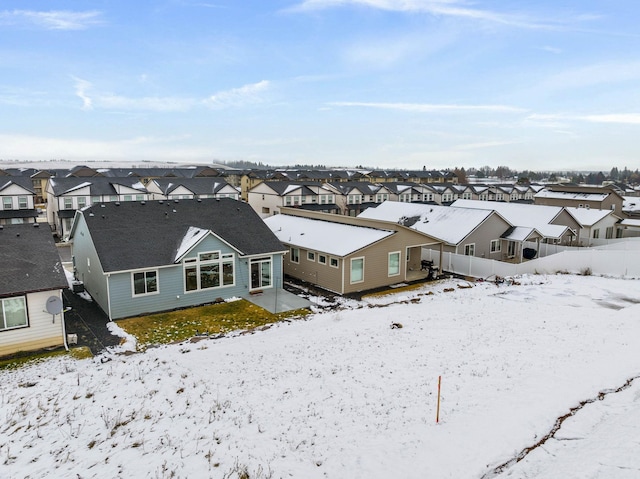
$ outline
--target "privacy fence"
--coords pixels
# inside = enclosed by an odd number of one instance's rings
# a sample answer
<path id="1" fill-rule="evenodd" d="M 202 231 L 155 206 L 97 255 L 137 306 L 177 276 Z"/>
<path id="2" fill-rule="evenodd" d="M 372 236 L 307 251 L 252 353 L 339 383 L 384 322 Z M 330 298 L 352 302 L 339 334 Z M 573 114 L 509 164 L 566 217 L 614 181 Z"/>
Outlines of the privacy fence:
<path id="1" fill-rule="evenodd" d="M 640 278 L 640 241 L 623 240 L 603 246 L 592 248 L 575 248 L 559 247 L 560 251 L 550 254 L 546 250 L 543 255 L 542 247 L 547 245 L 540 245 L 541 249 L 539 253 L 542 257 L 516 264 L 450 253 L 443 253 L 442 260 L 442 270 L 448 272 L 476 278 L 490 279 L 496 276 L 504 277 L 525 274 L 554 274 L 560 272 L 565 272 L 577 274 L 589 274 L 633 278 Z M 440 266 L 440 251 L 425 248 L 422 253 L 423 259 L 434 261 L 434 266 Z"/>

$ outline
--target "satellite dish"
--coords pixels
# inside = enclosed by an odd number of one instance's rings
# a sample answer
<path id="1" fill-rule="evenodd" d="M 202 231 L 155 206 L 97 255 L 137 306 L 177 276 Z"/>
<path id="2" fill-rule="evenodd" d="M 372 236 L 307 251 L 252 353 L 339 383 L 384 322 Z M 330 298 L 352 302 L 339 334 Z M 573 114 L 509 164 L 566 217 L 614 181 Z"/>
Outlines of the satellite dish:
<path id="1" fill-rule="evenodd" d="M 47 312 L 53 315 L 60 314 L 63 309 L 63 302 L 58 296 L 52 296 L 47 299 L 46 304 L 46 308 Z"/>

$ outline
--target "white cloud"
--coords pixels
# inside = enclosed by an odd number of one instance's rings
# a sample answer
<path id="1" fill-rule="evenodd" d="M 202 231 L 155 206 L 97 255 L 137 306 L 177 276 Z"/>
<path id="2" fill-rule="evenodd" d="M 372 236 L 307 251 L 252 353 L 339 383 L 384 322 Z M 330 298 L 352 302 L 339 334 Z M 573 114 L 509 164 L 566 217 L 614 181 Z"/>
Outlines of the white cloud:
<path id="1" fill-rule="evenodd" d="M 461 0 L 304 0 L 288 10 L 290 11 L 311 11 L 352 5 L 372 8 L 389 11 L 415 13 L 424 13 L 439 16 L 445 16 L 463 18 L 526 28 L 554 28 L 558 25 L 558 21 L 540 21 L 527 16 L 502 13 L 483 9 L 469 7 L 469 2 Z"/>
<path id="2" fill-rule="evenodd" d="M 526 120 L 547 124 L 550 126 L 557 126 L 562 122 L 566 123 L 568 121 L 577 121 L 597 123 L 612 123 L 632 125 L 640 125 L 640 113 L 611 113 L 607 114 L 574 115 L 568 114 L 533 114 L 528 116 Z"/>
<path id="3" fill-rule="evenodd" d="M 107 93 L 97 93 L 90 96 L 89 92 L 93 87 L 91 82 L 72 76 L 75 82 L 75 93 L 82 101 L 82 109 L 87 110 L 101 109 L 106 110 L 166 112 L 182 112 L 198 107 L 206 106 L 213 109 L 236 108 L 252 104 L 264 102 L 263 94 L 270 89 L 270 82 L 265 80 L 254 84 L 245 85 L 241 87 L 216 93 L 208 98 L 171 97 L 146 96 L 137 98 Z"/>
<path id="4" fill-rule="evenodd" d="M 87 110 L 91 110 L 93 107 L 93 103 L 87 92 L 91 88 L 92 84 L 85 80 L 72 76 L 75 81 L 75 92 L 78 97 L 82 100 L 83 104 L 82 109 Z"/>
<path id="5" fill-rule="evenodd" d="M 328 105 L 343 107 L 358 107 L 384 109 L 412 112 L 426 113 L 435 112 L 450 112 L 454 113 L 459 112 L 488 111 L 510 113 L 523 112 L 527 110 L 507 105 L 469 105 L 447 104 L 400 103 L 364 102 L 332 102 Z"/>
<path id="6" fill-rule="evenodd" d="M 253 84 L 248 84 L 238 88 L 218 92 L 206 99 L 205 104 L 209 107 L 215 109 L 221 109 L 231 107 L 241 107 L 250 104 L 254 104 L 263 102 L 264 98 L 263 94 L 269 90 L 271 86 L 270 82 L 266 80 L 261 81 Z"/>
<path id="7" fill-rule="evenodd" d="M 17 10 L 8 11 L 0 11 L 0 24 L 21 25 L 30 25 L 35 26 L 49 30 L 83 30 L 93 26 L 103 24 L 102 13 L 98 11 L 86 11 L 80 12 L 60 10 L 45 11 Z"/>

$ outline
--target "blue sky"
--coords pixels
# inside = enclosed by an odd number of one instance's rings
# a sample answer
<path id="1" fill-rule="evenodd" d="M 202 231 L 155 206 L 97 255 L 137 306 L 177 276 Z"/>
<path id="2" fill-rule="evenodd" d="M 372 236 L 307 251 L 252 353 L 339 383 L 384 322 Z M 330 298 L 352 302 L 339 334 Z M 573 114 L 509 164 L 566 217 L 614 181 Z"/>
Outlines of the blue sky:
<path id="1" fill-rule="evenodd" d="M 163 0 L 135 0 L 58 1 L 4 0 L 0 6 L 0 159 L 45 160 L 60 158 L 80 162 L 94 160 L 204 162 L 246 160 L 282 165 L 299 163 L 387 168 L 432 168 L 498 166 L 536 170 L 609 170 L 613 167 L 640 168 L 640 4 L 634 0 Z"/>

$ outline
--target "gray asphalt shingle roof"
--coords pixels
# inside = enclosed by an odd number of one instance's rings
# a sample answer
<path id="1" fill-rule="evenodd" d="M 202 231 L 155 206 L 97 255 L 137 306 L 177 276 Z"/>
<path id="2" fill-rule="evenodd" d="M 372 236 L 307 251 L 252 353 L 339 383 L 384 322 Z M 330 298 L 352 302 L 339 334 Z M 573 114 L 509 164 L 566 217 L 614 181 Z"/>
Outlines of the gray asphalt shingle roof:
<path id="1" fill-rule="evenodd" d="M 287 250 L 249 205 L 233 199 L 219 199 L 150 201 L 144 202 L 115 202 L 96 204 L 82 211 L 105 273 L 173 264 L 179 247 L 190 227 L 194 227 L 209 230 L 232 246 L 243 255 L 259 255 Z"/>
<path id="2" fill-rule="evenodd" d="M 31 292 L 52 290 L 69 287 L 61 261 L 50 230 L 48 225 L 21 224 L 19 225 L 5 225 L 0 228 L 0 272 L 0 296 L 9 296 Z"/>

